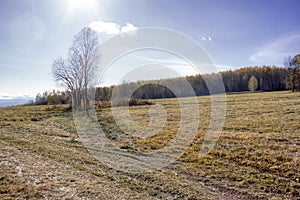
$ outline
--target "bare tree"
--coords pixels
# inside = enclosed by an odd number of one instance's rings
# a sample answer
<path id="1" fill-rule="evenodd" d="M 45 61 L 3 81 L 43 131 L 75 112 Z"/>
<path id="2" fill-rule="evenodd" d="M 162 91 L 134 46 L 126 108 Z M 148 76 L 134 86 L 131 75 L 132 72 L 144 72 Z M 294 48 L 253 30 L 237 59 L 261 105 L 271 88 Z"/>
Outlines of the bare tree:
<path id="1" fill-rule="evenodd" d="M 54 77 L 56 81 L 62 83 L 67 89 L 71 91 L 72 97 L 72 103 L 74 108 L 79 109 L 88 109 L 89 107 L 88 89 L 93 85 L 93 81 L 96 68 L 98 61 L 97 51 L 98 45 L 98 40 L 96 32 L 89 28 L 84 28 L 75 36 L 71 47 L 68 53 L 68 58 L 65 60 L 61 58 L 56 59 L 53 63 L 52 68 L 52 72 Z"/>

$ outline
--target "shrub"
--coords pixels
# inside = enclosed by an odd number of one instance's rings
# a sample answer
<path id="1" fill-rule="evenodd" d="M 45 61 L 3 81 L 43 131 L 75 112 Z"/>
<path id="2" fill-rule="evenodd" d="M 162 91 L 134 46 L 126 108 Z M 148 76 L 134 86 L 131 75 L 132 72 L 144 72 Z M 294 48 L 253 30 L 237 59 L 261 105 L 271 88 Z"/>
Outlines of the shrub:
<path id="1" fill-rule="evenodd" d="M 112 101 L 96 101 L 95 104 L 96 108 L 107 108 L 113 106 L 113 107 L 126 106 L 136 106 L 149 105 L 153 105 L 154 103 L 148 100 L 138 99 L 132 98 L 128 101 L 127 99 L 123 99 Z"/>

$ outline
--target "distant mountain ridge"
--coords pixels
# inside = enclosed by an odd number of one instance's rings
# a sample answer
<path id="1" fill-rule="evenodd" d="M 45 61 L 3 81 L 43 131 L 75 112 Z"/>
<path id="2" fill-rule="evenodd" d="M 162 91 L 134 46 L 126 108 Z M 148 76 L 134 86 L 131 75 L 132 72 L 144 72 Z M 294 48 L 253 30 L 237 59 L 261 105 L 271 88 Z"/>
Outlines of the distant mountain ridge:
<path id="1" fill-rule="evenodd" d="M 3 99 L 0 98 L 0 107 L 6 107 L 11 106 L 22 105 L 27 103 L 35 99 L 31 98 L 22 98 L 18 97 L 20 98 Z"/>

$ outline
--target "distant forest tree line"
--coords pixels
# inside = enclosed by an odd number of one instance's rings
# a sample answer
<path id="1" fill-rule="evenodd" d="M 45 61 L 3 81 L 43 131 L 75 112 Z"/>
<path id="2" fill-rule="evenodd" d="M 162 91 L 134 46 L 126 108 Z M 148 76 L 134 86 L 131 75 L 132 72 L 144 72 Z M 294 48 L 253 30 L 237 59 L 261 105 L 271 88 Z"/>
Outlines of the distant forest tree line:
<path id="1" fill-rule="evenodd" d="M 153 81 L 142 81 L 125 83 L 118 86 L 102 87 L 96 88 L 95 95 L 95 100 L 106 101 L 110 100 L 113 91 L 116 87 L 119 92 L 119 96 L 122 96 L 122 92 L 124 92 L 124 97 L 130 88 L 138 88 L 135 92 L 134 90 L 132 97 L 138 99 L 148 99 L 171 98 L 175 97 L 175 94 L 169 89 L 161 85 L 177 85 L 179 89 L 184 79 L 188 81 L 197 96 L 210 95 L 209 91 L 204 79 L 208 79 L 212 80 L 217 79 L 217 74 L 210 74 L 208 75 L 197 75 L 184 77 L 165 79 Z M 232 71 L 232 70 L 221 72 L 219 72 L 223 80 L 225 88 L 225 92 L 242 92 L 251 90 L 254 91 L 258 90 L 261 91 L 277 91 L 286 89 L 286 81 L 288 73 L 288 69 L 279 67 L 272 67 L 265 66 L 261 67 L 251 67 L 243 68 Z M 180 88 L 182 89 L 179 93 L 178 97 L 182 97 L 191 96 L 186 92 L 185 88 Z M 251 79 L 258 83 L 255 88 L 249 89 L 249 85 L 251 85 Z"/>
<path id="2" fill-rule="evenodd" d="M 64 92 L 54 90 L 52 91 L 46 91 L 43 93 L 42 94 L 38 93 L 35 99 L 35 104 L 38 105 L 48 105 L 65 104 L 69 104 L 72 102 L 71 99 L 71 93 L 66 91 L 67 92 L 63 91 Z"/>
<path id="3" fill-rule="evenodd" d="M 263 66 L 261 67 L 250 67 L 220 72 L 219 73 L 222 77 L 225 88 L 225 92 L 229 93 L 232 92 L 259 91 L 277 91 L 289 89 L 295 91 L 300 91 L 299 85 L 300 79 L 294 84 L 290 82 L 297 79 L 299 72 L 299 67 L 294 80 L 291 76 L 293 70 L 288 67 Z M 89 100 L 104 101 L 111 101 L 112 94 L 115 89 L 119 92 L 119 96 L 122 96 L 122 91 L 125 97 L 128 92 L 133 93 L 131 98 L 140 99 L 148 99 L 171 98 L 175 97 L 175 94 L 169 89 L 161 85 L 177 85 L 179 88 L 181 83 L 184 79 L 189 82 L 194 91 L 197 96 L 209 95 L 209 91 L 204 79 L 208 78 L 213 80 L 216 76 L 216 74 L 211 74 L 207 75 L 197 75 L 184 77 L 164 79 L 153 81 L 142 81 L 126 83 L 116 86 L 102 87 L 98 87 L 90 89 L 89 94 L 95 94 L 95 97 L 89 96 Z M 51 91 L 53 92 L 45 92 L 42 94 L 38 94 L 36 98 L 35 104 L 39 105 L 52 104 L 67 104 L 72 102 L 71 93 L 67 92 Z M 191 95 L 186 93 L 185 94 L 185 89 L 183 87 L 178 97 L 183 97 Z M 133 88 L 139 88 L 134 91 L 127 91 Z"/>

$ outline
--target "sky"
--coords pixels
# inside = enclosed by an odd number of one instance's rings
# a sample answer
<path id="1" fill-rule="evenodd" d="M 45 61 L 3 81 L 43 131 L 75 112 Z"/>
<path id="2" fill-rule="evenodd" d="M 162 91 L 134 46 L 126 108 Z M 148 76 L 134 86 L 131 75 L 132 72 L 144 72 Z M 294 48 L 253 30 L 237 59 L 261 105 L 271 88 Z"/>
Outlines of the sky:
<path id="1" fill-rule="evenodd" d="M 213 61 L 219 70 L 237 69 L 241 67 L 269 65 L 282 66 L 284 57 L 300 53 L 300 0 L 294 0 L 181 0 L 49 0 L 0 0 L 0 99 L 32 96 L 45 91 L 60 88 L 55 82 L 51 74 L 51 67 L 53 60 L 59 57 L 65 57 L 72 43 L 73 36 L 83 28 L 88 26 L 108 37 L 127 31 L 148 27 L 155 27 L 171 29 L 179 32 L 191 38 L 202 46 Z M 132 70 L 132 66 L 142 65 L 151 67 L 151 63 L 155 65 L 171 65 L 182 75 L 195 74 L 194 70 L 181 59 L 168 53 L 148 51 L 140 51 L 120 59 L 107 73 L 101 80 L 102 85 L 114 84 L 127 71 Z"/>

